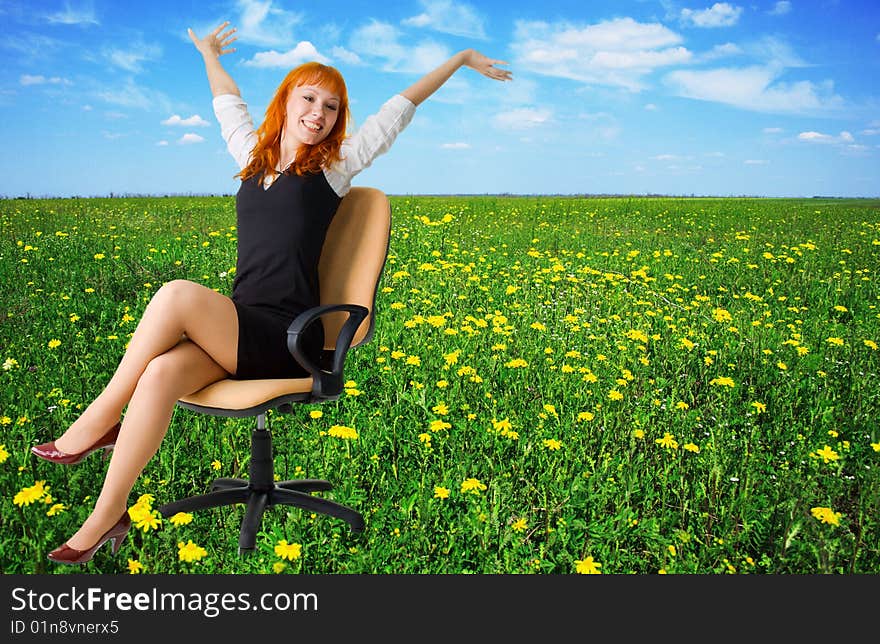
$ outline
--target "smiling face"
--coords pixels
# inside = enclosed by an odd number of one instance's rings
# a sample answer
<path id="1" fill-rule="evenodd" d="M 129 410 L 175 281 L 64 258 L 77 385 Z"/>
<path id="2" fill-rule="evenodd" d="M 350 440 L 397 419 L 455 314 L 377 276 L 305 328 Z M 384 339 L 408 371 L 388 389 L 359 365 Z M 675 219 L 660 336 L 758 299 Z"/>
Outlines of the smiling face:
<path id="1" fill-rule="evenodd" d="M 324 140 L 332 130 L 339 115 L 341 100 L 338 95 L 320 86 L 307 84 L 295 86 L 291 91 L 286 105 L 286 120 L 284 128 L 284 138 L 290 138 L 298 144 L 314 145 Z"/>

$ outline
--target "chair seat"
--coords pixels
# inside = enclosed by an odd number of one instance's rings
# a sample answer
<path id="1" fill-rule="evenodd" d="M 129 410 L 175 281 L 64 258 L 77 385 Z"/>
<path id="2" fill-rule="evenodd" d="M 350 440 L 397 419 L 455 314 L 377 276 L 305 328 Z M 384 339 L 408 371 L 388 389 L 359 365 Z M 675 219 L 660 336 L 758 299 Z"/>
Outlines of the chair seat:
<path id="1" fill-rule="evenodd" d="M 269 402 L 284 397 L 310 394 L 314 379 L 310 376 L 296 379 L 272 379 L 246 380 L 224 379 L 210 385 L 198 391 L 181 398 L 179 402 L 185 405 L 197 408 L 201 411 L 217 410 L 217 415 L 228 415 L 222 412 L 249 411 L 258 410 Z"/>

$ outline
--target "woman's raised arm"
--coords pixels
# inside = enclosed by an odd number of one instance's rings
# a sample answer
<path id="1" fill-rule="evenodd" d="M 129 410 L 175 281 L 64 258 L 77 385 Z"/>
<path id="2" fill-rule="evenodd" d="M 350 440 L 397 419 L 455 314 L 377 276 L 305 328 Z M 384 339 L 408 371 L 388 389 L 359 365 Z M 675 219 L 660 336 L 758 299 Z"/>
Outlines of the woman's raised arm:
<path id="1" fill-rule="evenodd" d="M 240 90 L 235 82 L 222 66 L 219 60 L 219 56 L 236 51 L 234 48 L 228 48 L 230 44 L 238 38 L 231 35 L 236 31 L 234 27 L 224 31 L 230 22 L 226 21 L 220 25 L 213 31 L 203 38 L 198 38 L 192 29 L 188 29 L 188 34 L 196 47 L 203 57 L 212 94 L 214 97 L 224 94 L 232 94 L 240 96 Z"/>
<path id="2" fill-rule="evenodd" d="M 444 63 L 427 74 L 401 93 L 405 97 L 417 106 L 431 95 L 438 89 L 462 66 L 467 66 L 490 78 L 501 81 L 511 80 L 512 76 L 510 71 L 495 67 L 495 65 L 508 65 L 505 61 L 491 59 L 473 49 L 468 49 L 457 53 Z"/>

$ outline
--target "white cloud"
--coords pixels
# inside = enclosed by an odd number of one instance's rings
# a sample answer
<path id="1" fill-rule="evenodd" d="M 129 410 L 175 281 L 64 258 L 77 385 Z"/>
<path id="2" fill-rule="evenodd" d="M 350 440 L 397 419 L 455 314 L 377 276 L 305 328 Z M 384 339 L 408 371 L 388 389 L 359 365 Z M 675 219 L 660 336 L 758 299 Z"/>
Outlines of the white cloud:
<path id="1" fill-rule="evenodd" d="M 95 16 L 93 8 L 90 3 L 81 7 L 71 8 L 70 3 L 65 3 L 65 9 L 45 16 L 48 22 L 54 24 L 100 24 Z"/>
<path id="2" fill-rule="evenodd" d="M 362 59 L 355 53 L 343 47 L 335 46 L 331 50 L 331 56 L 345 63 L 353 65 L 360 65 L 364 64 Z"/>
<path id="3" fill-rule="evenodd" d="M 723 3 L 714 3 L 711 8 L 700 10 L 682 9 L 681 14 L 681 19 L 683 23 L 689 23 L 696 27 L 709 28 L 732 26 L 737 23 L 742 12 L 742 8 L 725 2 Z"/>
<path id="4" fill-rule="evenodd" d="M 370 23 L 359 28 L 353 33 L 348 47 L 362 58 L 384 59 L 383 71 L 398 72 L 424 73 L 432 70 L 449 58 L 449 51 L 445 46 L 430 40 L 423 41 L 414 46 L 404 46 L 400 41 L 401 35 L 397 27 L 373 19 Z"/>
<path id="5" fill-rule="evenodd" d="M 20 84 L 26 86 L 31 85 L 54 84 L 73 85 L 70 80 L 60 77 L 50 77 L 48 78 L 42 75 L 35 75 L 23 74 L 20 78 Z"/>
<path id="6" fill-rule="evenodd" d="M 841 131 L 838 136 L 831 135 L 813 131 L 805 131 L 797 135 L 798 140 L 810 143 L 827 144 L 850 144 L 854 142 L 852 134 L 847 131 Z"/>
<path id="7" fill-rule="evenodd" d="M 783 15 L 788 14 L 791 10 L 791 2 L 786 0 L 782 0 L 775 3 L 774 7 L 768 12 L 771 15 Z"/>
<path id="8" fill-rule="evenodd" d="M 148 61 L 157 59 L 161 56 L 162 50 L 160 46 L 153 44 L 148 44 L 142 43 L 134 43 L 128 50 L 116 49 L 104 49 L 104 55 L 113 65 L 134 73 L 142 71 L 142 63 Z"/>
<path id="9" fill-rule="evenodd" d="M 199 143 L 203 142 L 205 139 L 201 136 L 197 134 L 193 133 L 185 133 L 181 138 L 177 140 L 177 144 L 184 145 Z"/>
<path id="10" fill-rule="evenodd" d="M 492 119 L 495 126 L 501 129 L 516 130 L 529 129 L 541 126 L 549 122 L 552 116 L 551 111 L 544 109 L 520 108 L 508 111 L 499 113 Z"/>
<path id="11" fill-rule="evenodd" d="M 236 35 L 240 42 L 261 46 L 287 46 L 294 40 L 293 28 L 301 22 L 302 18 L 300 14 L 284 10 L 275 6 L 273 0 L 238 0 L 236 4 L 241 12 L 235 24 L 236 28 Z M 204 34 L 212 31 L 217 25 L 213 25 L 209 28 L 204 29 Z M 195 32 L 201 35 L 202 31 Z"/>
<path id="12" fill-rule="evenodd" d="M 463 142 L 456 142 L 452 143 L 445 143 L 441 145 L 441 149 L 470 149 L 471 145 L 467 143 Z"/>
<path id="13" fill-rule="evenodd" d="M 166 95 L 159 91 L 137 85 L 129 78 L 123 88 L 108 88 L 97 91 L 95 95 L 102 100 L 111 104 L 148 110 L 157 110 L 167 112 L 171 111 L 171 102 Z"/>
<path id="14" fill-rule="evenodd" d="M 765 165 L 769 164 L 769 160 L 746 159 L 748 160 L 744 160 L 744 164 L 747 165 Z"/>
<path id="15" fill-rule="evenodd" d="M 161 147 L 168 146 L 169 144 L 167 140 L 161 140 L 157 142 L 156 145 Z"/>
<path id="16" fill-rule="evenodd" d="M 779 127 L 767 127 L 762 129 L 762 133 L 769 134 L 776 134 L 780 133 L 784 130 L 783 129 Z"/>
<path id="17" fill-rule="evenodd" d="M 741 47 L 733 43 L 723 43 L 725 44 L 716 45 L 708 52 L 700 55 L 700 61 L 708 61 L 735 56 L 744 53 Z"/>
<path id="18" fill-rule="evenodd" d="M 281 68 L 288 69 L 299 65 L 305 62 L 316 61 L 325 64 L 330 62 L 328 58 L 320 54 L 310 41 L 301 41 L 292 49 L 285 52 L 278 52 L 274 50 L 256 53 L 252 59 L 242 63 L 247 66 L 261 68 Z"/>
<path id="19" fill-rule="evenodd" d="M 403 20 L 402 25 L 429 28 L 443 33 L 471 38 L 486 39 L 484 21 L 470 5 L 454 2 L 450 0 L 419 0 L 425 12 Z"/>
<path id="20" fill-rule="evenodd" d="M 198 115 L 193 115 L 185 119 L 176 114 L 160 122 L 162 125 L 171 126 L 200 127 L 209 126 L 210 124 Z"/>
<path id="21" fill-rule="evenodd" d="M 743 68 L 722 68 L 704 71 L 682 70 L 669 73 L 665 79 L 670 88 L 679 96 L 701 100 L 724 103 L 752 111 L 795 114 L 826 113 L 841 107 L 843 100 L 833 92 L 833 84 L 829 81 L 819 84 L 808 81 L 786 83 L 776 80 L 782 70 L 775 66 L 754 66 Z"/>
<path id="22" fill-rule="evenodd" d="M 562 22 L 555 23 L 520 21 L 516 23 L 514 38 L 511 48 L 514 53 L 514 65 L 535 73 L 638 91 L 643 87 L 641 78 L 660 67 L 680 64 L 691 61 L 692 53 L 680 45 L 681 37 L 659 23 L 640 23 L 630 18 L 621 18 L 582 27 Z"/>
<path id="23" fill-rule="evenodd" d="M 655 104 L 651 103 L 648 103 L 644 105 L 644 109 L 647 111 L 654 111 L 658 110 L 658 108 Z"/>

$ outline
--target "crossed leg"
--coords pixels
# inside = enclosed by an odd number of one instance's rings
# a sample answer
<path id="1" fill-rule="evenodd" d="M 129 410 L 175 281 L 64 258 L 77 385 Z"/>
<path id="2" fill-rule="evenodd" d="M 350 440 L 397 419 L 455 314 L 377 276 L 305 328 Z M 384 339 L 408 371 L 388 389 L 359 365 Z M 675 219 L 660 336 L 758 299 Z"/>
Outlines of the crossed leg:
<path id="1" fill-rule="evenodd" d="M 176 279 L 160 288 L 149 304 L 114 375 L 104 390 L 62 437 L 85 447 L 116 421 L 126 405 L 127 409 L 102 488 L 91 515 L 67 543 L 72 549 L 87 550 L 116 522 L 127 507 L 128 496 L 138 476 L 159 447 L 168 427 L 177 399 L 233 373 L 237 366 L 238 319 L 232 300 L 201 285 Z"/>

